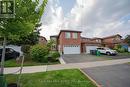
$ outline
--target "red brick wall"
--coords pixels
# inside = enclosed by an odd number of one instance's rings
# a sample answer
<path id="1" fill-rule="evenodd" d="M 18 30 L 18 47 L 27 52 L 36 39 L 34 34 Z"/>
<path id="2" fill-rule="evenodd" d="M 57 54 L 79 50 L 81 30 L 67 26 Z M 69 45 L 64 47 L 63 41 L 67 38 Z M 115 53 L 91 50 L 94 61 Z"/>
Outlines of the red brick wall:
<path id="1" fill-rule="evenodd" d="M 103 42 L 106 43 L 113 43 L 113 39 L 115 38 L 106 38 L 108 39 L 104 39 Z"/>
<path id="2" fill-rule="evenodd" d="M 61 32 L 60 36 L 59 37 L 59 44 L 61 47 L 60 46 L 61 49 L 59 50 L 63 50 L 63 45 L 80 45 L 81 47 L 81 40 L 80 33 L 78 33 L 78 37 L 79 38 L 75 39 L 72 37 L 72 33 L 76 33 L 74 32 L 70 32 L 71 34 L 71 38 L 67 39 L 66 37 L 65 39 L 65 32 Z"/>

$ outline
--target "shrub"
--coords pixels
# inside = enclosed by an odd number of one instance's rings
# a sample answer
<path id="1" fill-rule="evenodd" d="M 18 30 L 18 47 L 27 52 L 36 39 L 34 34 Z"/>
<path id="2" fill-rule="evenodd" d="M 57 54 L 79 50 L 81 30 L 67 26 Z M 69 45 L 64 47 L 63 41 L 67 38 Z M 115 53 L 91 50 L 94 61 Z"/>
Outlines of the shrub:
<path id="1" fill-rule="evenodd" d="M 31 46 L 29 45 L 23 45 L 21 48 L 21 50 L 24 54 L 25 58 L 25 62 L 26 60 L 30 60 L 31 58 L 29 52 L 30 54 L 30 50 Z"/>
<path id="2" fill-rule="evenodd" d="M 21 47 L 21 51 L 24 53 L 29 53 L 30 51 L 30 47 L 32 46 L 28 45 L 24 45 Z"/>
<path id="3" fill-rule="evenodd" d="M 120 48 L 119 50 L 118 48 L 118 52 L 122 53 L 126 51 L 125 50 L 124 48 Z"/>
<path id="4" fill-rule="evenodd" d="M 49 59 L 51 61 L 57 61 L 58 57 L 60 57 L 60 53 L 56 51 L 52 51 L 54 52 L 50 52 Z"/>
<path id="5" fill-rule="evenodd" d="M 48 62 L 48 57 L 47 56 L 49 53 L 49 51 L 47 47 L 42 45 L 36 45 L 32 46 L 30 50 L 30 54 L 33 60 L 37 61 L 38 62 L 44 62 L 44 63 Z"/>

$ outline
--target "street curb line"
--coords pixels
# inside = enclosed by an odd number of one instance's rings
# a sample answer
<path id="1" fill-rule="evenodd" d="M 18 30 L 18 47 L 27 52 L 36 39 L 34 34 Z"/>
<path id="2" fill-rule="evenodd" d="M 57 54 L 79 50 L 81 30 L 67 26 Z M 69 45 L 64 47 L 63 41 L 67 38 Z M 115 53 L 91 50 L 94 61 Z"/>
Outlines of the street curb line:
<path id="1" fill-rule="evenodd" d="M 93 84 L 94 84 L 98 87 L 102 87 L 102 86 L 98 84 L 95 80 L 90 77 L 90 76 L 80 69 L 79 69 L 81 72 L 83 74 L 91 80 Z"/>

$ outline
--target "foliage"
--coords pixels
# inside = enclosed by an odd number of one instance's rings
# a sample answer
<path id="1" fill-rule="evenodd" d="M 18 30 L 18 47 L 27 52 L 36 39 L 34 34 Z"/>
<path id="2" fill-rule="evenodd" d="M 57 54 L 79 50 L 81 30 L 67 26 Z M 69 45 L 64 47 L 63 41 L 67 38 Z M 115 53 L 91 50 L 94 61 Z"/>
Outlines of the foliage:
<path id="1" fill-rule="evenodd" d="M 50 51 L 51 49 L 51 48 L 55 42 L 53 41 L 55 40 L 49 40 L 47 44 L 47 46 L 49 49 Z"/>
<path id="2" fill-rule="evenodd" d="M 126 51 L 124 48 L 120 48 L 119 50 L 118 48 L 118 52 L 123 53 Z"/>
<path id="3" fill-rule="evenodd" d="M 0 35 L 6 37 L 7 39 L 7 37 L 11 39 L 13 38 L 11 37 L 19 38 L 21 36 L 25 36 L 27 35 L 35 29 L 35 25 L 40 22 L 41 17 L 44 11 L 45 5 L 46 7 L 47 0 L 44 0 L 42 4 L 39 7 L 39 0 L 34 1 L 32 0 L 15 0 L 15 13 L 16 11 L 15 16 L 15 18 L 6 19 L 2 19 L 1 17 L 0 22 Z"/>
<path id="4" fill-rule="evenodd" d="M 30 45 L 22 45 L 21 50 L 23 53 L 29 53 L 30 51 Z"/>
<path id="5" fill-rule="evenodd" d="M 33 32 L 25 36 L 21 36 L 18 38 L 9 39 L 8 42 L 8 44 L 21 45 L 34 45 L 38 43 L 38 40 L 39 36 L 38 32 Z"/>
<path id="6" fill-rule="evenodd" d="M 119 44 L 115 46 L 114 49 L 121 53 L 126 52 L 128 51 Z"/>
<path id="7" fill-rule="evenodd" d="M 130 47 L 130 35 L 127 35 L 125 39 L 125 41 Z"/>
<path id="8" fill-rule="evenodd" d="M 52 61 L 57 61 L 58 57 L 60 57 L 60 53 L 56 51 L 52 51 L 54 52 L 50 52 L 50 56 L 49 54 L 50 58 L 49 60 Z"/>
<path id="9" fill-rule="evenodd" d="M 32 46 L 30 50 L 30 54 L 32 58 L 34 61 L 43 62 L 48 62 L 48 58 L 47 60 L 48 57 L 47 56 L 49 53 L 48 47 L 41 45 L 35 45 L 33 46 Z"/>

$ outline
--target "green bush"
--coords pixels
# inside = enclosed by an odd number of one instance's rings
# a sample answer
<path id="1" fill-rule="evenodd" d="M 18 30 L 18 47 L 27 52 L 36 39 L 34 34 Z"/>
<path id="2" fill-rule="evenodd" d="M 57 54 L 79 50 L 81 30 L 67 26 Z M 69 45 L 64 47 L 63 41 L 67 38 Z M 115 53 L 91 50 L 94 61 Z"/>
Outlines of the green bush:
<path id="1" fill-rule="evenodd" d="M 56 51 L 52 51 L 54 52 L 50 52 L 49 59 L 51 61 L 57 61 L 60 56 L 60 53 Z"/>
<path id="2" fill-rule="evenodd" d="M 124 48 L 120 48 L 119 50 L 118 48 L 118 52 L 123 53 L 125 52 L 125 49 Z"/>
<path id="3" fill-rule="evenodd" d="M 30 50 L 30 54 L 33 60 L 39 62 L 47 63 L 48 61 L 48 56 L 47 56 L 49 53 L 49 51 L 47 47 L 42 45 L 36 45 L 32 46 Z"/>
<path id="4" fill-rule="evenodd" d="M 24 53 L 29 53 L 30 51 L 30 47 L 32 46 L 28 45 L 24 45 L 21 47 L 21 51 Z"/>
<path id="5" fill-rule="evenodd" d="M 128 52 L 128 49 L 123 48 L 120 44 L 119 44 L 115 46 L 114 49 L 121 53 L 126 52 Z"/>

